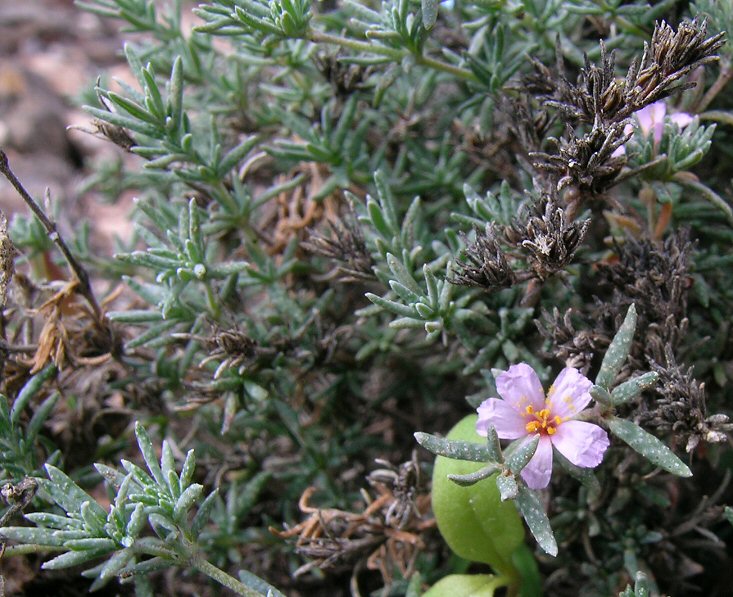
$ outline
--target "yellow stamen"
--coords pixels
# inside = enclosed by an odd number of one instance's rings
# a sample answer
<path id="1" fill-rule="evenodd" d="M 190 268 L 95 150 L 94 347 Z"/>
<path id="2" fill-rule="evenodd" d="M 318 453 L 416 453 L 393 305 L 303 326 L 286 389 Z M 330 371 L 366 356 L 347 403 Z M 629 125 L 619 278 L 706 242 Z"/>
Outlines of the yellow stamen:
<path id="1" fill-rule="evenodd" d="M 536 421 L 528 422 L 525 428 L 527 432 L 532 433 L 538 432 L 540 428 L 540 422 L 535 420 Z"/>
<path id="2" fill-rule="evenodd" d="M 528 415 L 535 418 L 526 424 L 525 428 L 528 433 L 537 433 L 543 431 L 549 435 L 553 435 L 557 432 L 557 427 L 562 423 L 563 419 L 559 416 L 551 416 L 551 404 L 549 400 L 545 400 L 546 407 L 537 412 L 534 409 L 531 405 L 526 407 L 524 416 Z"/>

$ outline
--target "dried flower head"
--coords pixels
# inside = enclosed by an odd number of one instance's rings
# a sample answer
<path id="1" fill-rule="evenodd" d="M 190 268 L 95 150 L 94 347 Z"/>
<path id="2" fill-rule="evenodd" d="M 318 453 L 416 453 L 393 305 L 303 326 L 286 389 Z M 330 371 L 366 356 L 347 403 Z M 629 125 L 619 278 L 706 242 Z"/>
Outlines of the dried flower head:
<path id="1" fill-rule="evenodd" d="M 520 139 L 529 141 L 530 157 L 533 167 L 551 177 L 558 190 L 571 185 L 582 191 L 598 195 L 615 185 L 625 163 L 623 145 L 631 136 L 628 120 L 630 116 L 678 91 L 694 86 L 695 82 L 679 83 L 680 79 L 697 67 L 717 59 L 716 52 L 724 42 L 724 33 L 706 38 L 706 22 L 695 19 L 682 22 L 676 30 L 664 22 L 657 23 L 650 44 L 646 45 L 641 59 L 632 63 L 624 79 L 616 79 L 614 55 L 601 42 L 601 58 L 598 66 L 587 59 L 575 82 L 569 81 L 558 42 L 555 72 L 535 60 L 535 73 L 522 79 L 522 90 L 533 95 L 545 106 L 560 111 L 568 124 L 567 132 L 561 139 L 549 138 L 547 150 L 541 151 L 532 136 L 525 133 Z M 590 124 L 590 130 L 580 137 L 571 127 L 577 123 Z"/>
<path id="2" fill-rule="evenodd" d="M 614 53 L 608 53 L 602 42 L 600 65 L 589 63 L 588 57 L 575 83 L 570 82 L 566 74 L 560 48 L 557 52 L 556 73 L 534 60 L 535 73 L 525 78 L 524 83 L 527 90 L 537 96 L 547 105 L 563 112 L 569 119 L 592 124 L 595 128 L 620 123 L 639 110 L 672 94 L 694 86 L 695 82 L 677 83 L 680 79 L 699 66 L 717 60 L 715 53 L 724 43 L 724 32 L 707 39 L 706 21 L 694 20 L 684 20 L 676 30 L 663 21 L 656 23 L 651 42 L 645 45 L 642 57 L 631 64 L 624 79 L 616 79 Z"/>
<path id="3" fill-rule="evenodd" d="M 590 369 L 594 355 L 600 354 L 608 346 L 609 338 L 605 333 L 600 337 L 591 330 L 577 324 L 573 321 L 574 309 L 567 309 L 562 315 L 558 309 L 554 308 L 551 314 L 545 310 L 541 320 L 537 320 L 536 324 L 541 335 L 551 341 L 552 349 L 552 355 L 548 354 L 546 356 L 555 356 L 564 362 L 567 367 L 575 367 L 585 374 Z"/>
<path id="4" fill-rule="evenodd" d="M 569 264 L 584 238 L 591 220 L 568 222 L 563 209 L 550 197 L 545 197 L 543 202 L 536 204 L 536 213 L 530 216 L 520 233 L 520 226 L 515 226 L 516 233 L 522 237 L 519 244 L 528 254 L 529 266 L 541 281 L 562 270 Z"/>
<path id="5" fill-rule="evenodd" d="M 616 246 L 617 261 L 598 265 L 599 278 L 598 283 L 599 294 L 614 297 L 615 310 L 621 313 L 633 302 L 636 306 L 639 316 L 637 327 L 639 339 L 633 352 L 637 357 L 646 353 L 651 360 L 663 361 L 663 347 L 670 342 L 675 348 L 681 338 L 680 330 L 686 325 L 687 297 L 690 285 L 689 260 L 693 246 L 689 238 L 689 230 L 681 229 L 667 237 L 663 243 L 644 239 L 627 238 L 623 243 Z"/>
<path id="6" fill-rule="evenodd" d="M 124 150 L 128 152 L 137 144 L 131 133 L 126 129 L 120 126 L 96 118 L 92 120 L 93 131 L 80 127 L 72 127 L 83 132 L 97 136 L 103 137 Z M 98 90 L 97 95 L 99 103 L 106 112 L 115 113 L 106 97 Z M 100 86 L 100 80 L 97 80 L 97 86 Z"/>
<path id="7" fill-rule="evenodd" d="M 682 21 L 676 31 L 664 21 L 656 23 L 650 44 L 646 45 L 638 70 L 633 79 L 633 87 L 626 85 L 632 89 L 640 88 L 636 95 L 636 106 L 632 105 L 627 113 L 630 114 L 675 92 L 694 86 L 693 82 L 684 84 L 672 85 L 699 66 L 715 61 L 719 58 L 714 54 L 725 42 L 725 33 L 720 33 L 707 39 L 707 22 L 696 19 Z"/>
<path id="8" fill-rule="evenodd" d="M 483 232 L 477 228 L 475 242 L 468 244 L 462 255 L 462 260 L 457 263 L 456 272 L 449 282 L 459 285 L 481 287 L 490 291 L 508 287 L 515 283 L 516 277 L 508 262 L 504 253 L 496 238 L 495 229 L 490 223 Z M 467 238 L 463 234 L 464 241 Z"/>
<path id="9" fill-rule="evenodd" d="M 374 276 L 372 269 L 373 261 L 368 249 L 362 232 L 351 210 L 338 222 L 328 221 L 329 237 L 322 236 L 312 232 L 309 240 L 300 244 L 304 249 L 314 254 L 329 258 L 338 264 L 326 275 L 326 279 L 336 278 L 343 282 L 350 282 L 372 280 Z"/>
<path id="10" fill-rule="evenodd" d="M 704 384 L 694 379 L 691 367 L 685 371 L 675 360 L 671 347 L 667 345 L 665 352 L 665 365 L 653 362 L 651 367 L 660 375 L 660 382 L 654 394 L 654 400 L 644 405 L 640 417 L 641 422 L 653 428 L 672 433 L 676 439 L 685 444 L 687 453 L 693 451 L 700 442 L 709 443 L 720 443 L 727 440 L 727 432 L 733 430 L 733 424 L 729 423 L 729 418 L 723 414 L 707 415 Z"/>
<path id="11" fill-rule="evenodd" d="M 332 86 L 337 96 L 344 99 L 348 97 L 357 90 L 364 89 L 367 85 L 367 80 L 373 72 L 373 67 L 350 63 L 345 62 L 341 60 L 339 54 L 327 53 L 315 55 L 314 61 L 318 69 L 324 77 Z"/>
<path id="12" fill-rule="evenodd" d="M 4 307 L 6 303 L 8 287 L 12 279 L 14 272 L 14 264 L 17 251 L 7 232 L 7 218 L 0 210 L 0 310 Z"/>
<path id="13" fill-rule="evenodd" d="M 548 139 L 549 147 L 548 152 L 531 152 L 530 158 L 534 167 L 551 175 L 556 181 L 557 191 L 572 185 L 581 191 L 600 194 L 612 187 L 626 162 L 625 156 L 618 156 L 617 150 L 631 138 L 631 133 L 625 133 L 625 122 L 605 126 L 597 127 L 581 137 L 577 137 L 572 129 L 568 128 L 565 135 L 559 139 L 552 137 Z"/>

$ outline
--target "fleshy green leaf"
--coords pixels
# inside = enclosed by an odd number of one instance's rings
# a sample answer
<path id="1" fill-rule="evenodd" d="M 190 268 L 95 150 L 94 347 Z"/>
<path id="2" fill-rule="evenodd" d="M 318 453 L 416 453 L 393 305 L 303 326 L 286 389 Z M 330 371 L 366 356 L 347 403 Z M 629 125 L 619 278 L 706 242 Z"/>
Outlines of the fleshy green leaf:
<path id="1" fill-rule="evenodd" d="M 100 557 L 106 553 L 94 550 L 85 550 L 83 551 L 70 551 L 60 555 L 44 563 L 41 567 L 46 570 L 56 570 L 70 567 L 82 564 L 90 560 Z"/>
<path id="2" fill-rule="evenodd" d="M 218 488 L 208 495 L 199 507 L 197 512 L 192 521 L 191 526 L 191 531 L 195 538 L 203 530 L 204 526 L 208 521 L 210 517 L 218 495 Z"/>
<path id="3" fill-rule="evenodd" d="M 496 477 L 496 485 L 499 490 L 501 499 L 503 501 L 511 500 L 516 498 L 518 494 L 518 485 L 514 475 L 505 475 L 501 474 Z"/>
<path id="4" fill-rule="evenodd" d="M 524 530 L 514 504 L 501 501 L 494 475 L 468 487 L 461 487 L 448 479 L 448 475 L 466 475 L 476 472 L 483 465 L 440 456 L 436 459 L 433 475 L 432 505 L 439 530 L 453 551 L 461 557 L 472 561 L 488 563 L 496 571 L 509 577 L 513 583 L 518 583 L 518 574 L 511 561 L 511 555 L 524 539 Z M 450 432 L 446 440 L 439 440 L 449 445 L 454 442 L 460 445 L 473 444 L 476 451 L 482 453 L 487 449 L 481 444 L 486 440 L 475 433 L 476 415 L 470 415 L 458 423 Z M 429 438 L 427 434 L 417 434 Z"/>
<path id="5" fill-rule="evenodd" d="M 431 452 L 437 455 L 452 459 L 482 463 L 487 463 L 490 459 L 490 454 L 488 448 L 484 445 L 477 444 L 469 441 L 452 440 L 447 438 L 442 438 L 427 433 L 417 432 L 414 435 L 419 444 Z"/>
<path id="6" fill-rule="evenodd" d="M 629 380 L 616 387 L 611 393 L 611 399 L 614 405 L 620 405 L 635 399 L 639 397 L 643 391 L 652 387 L 656 384 L 659 376 L 656 372 L 647 372 L 647 373 Z"/>
<path id="7" fill-rule="evenodd" d="M 129 561 L 134 555 L 133 551 L 126 549 L 118 552 L 111 556 L 107 562 L 102 565 L 94 582 L 90 588 L 90 592 L 100 589 L 119 572 L 122 568 L 126 566 Z"/>
<path id="8" fill-rule="evenodd" d="M 158 485 L 162 487 L 167 487 L 167 482 L 164 476 L 156 455 L 152 442 L 145 428 L 138 421 L 135 426 L 135 432 L 137 439 L 139 448 L 150 472 Z"/>
<path id="9" fill-rule="evenodd" d="M 557 544 L 548 518 L 545 512 L 537 493 L 529 489 L 523 485 L 519 487 L 519 491 L 515 501 L 530 530 L 540 546 L 545 552 L 554 557 L 558 552 Z"/>
<path id="10" fill-rule="evenodd" d="M 540 440 L 540 436 L 538 433 L 533 439 L 517 446 L 517 448 L 513 450 L 506 460 L 506 463 L 512 472 L 516 474 L 519 474 L 523 468 L 527 465 L 536 452 Z"/>
<path id="11" fill-rule="evenodd" d="M 611 395 L 606 389 L 598 385 L 593 384 L 589 391 L 590 394 L 596 402 L 605 406 L 612 406 L 613 402 Z"/>
<path id="12" fill-rule="evenodd" d="M 186 515 L 190 509 L 199 499 L 203 492 L 203 486 L 199 484 L 192 484 L 180 495 L 174 507 L 174 519 L 181 521 Z"/>
<path id="13" fill-rule="evenodd" d="M 452 595 L 458 597 L 492 597 L 495 593 L 496 589 L 502 587 L 506 586 L 506 579 L 499 576 L 483 574 L 453 574 L 443 578 L 439 581 L 423 594 L 423 597 L 444 597 L 448 595 Z"/>
<path id="14" fill-rule="evenodd" d="M 480 469 L 476 472 L 464 475 L 454 474 L 449 474 L 447 478 L 459 485 L 464 486 L 472 485 L 492 475 L 501 469 L 496 465 L 490 465 Z"/>
<path id="15" fill-rule="evenodd" d="M 502 453 L 498 435 L 494 426 L 490 424 L 487 428 L 487 448 L 489 452 L 491 461 L 492 460 L 499 463 L 504 463 L 504 458 Z"/>
<path id="16" fill-rule="evenodd" d="M 274 597 L 285 597 L 284 594 L 261 578 L 246 570 L 241 570 L 238 574 L 240 580 L 245 586 L 258 592 L 263 596 Z"/>
<path id="17" fill-rule="evenodd" d="M 54 546 L 58 547 L 63 546 L 65 540 L 56 530 L 36 527 L 3 527 L 0 532 L 0 536 L 4 539 L 14 541 L 25 544 L 35 544 L 45 546 Z"/>
<path id="18" fill-rule="evenodd" d="M 588 490 L 591 497 L 599 495 L 601 490 L 600 484 L 594 473 L 592 468 L 579 467 L 570 462 L 560 451 L 554 450 L 553 458 L 557 464 L 574 478 L 581 482 Z"/>
<path id="19" fill-rule="evenodd" d="M 106 519 L 106 513 L 102 507 L 85 492 L 69 477 L 59 469 L 47 463 L 45 466 L 50 481 L 41 480 L 40 482 L 45 490 L 51 495 L 52 499 L 69 513 L 74 514 L 80 513 L 83 504 L 88 502 L 92 513 L 102 525 Z"/>
<path id="20" fill-rule="evenodd" d="M 692 476 L 691 470 L 662 442 L 654 436 L 644 430 L 633 422 L 614 417 L 608 421 L 610 431 L 616 436 L 655 465 L 673 474 L 684 477 Z"/>
<path id="21" fill-rule="evenodd" d="M 427 30 L 432 29 L 437 20 L 440 2 L 440 0 L 422 0 L 421 5 L 422 9 L 423 25 Z"/>
<path id="22" fill-rule="evenodd" d="M 115 550 L 117 546 L 116 542 L 109 538 L 101 538 L 92 537 L 66 541 L 64 546 L 76 551 L 87 551 L 91 550 L 101 552 L 107 552 Z"/>
<path id="23" fill-rule="evenodd" d="M 600 370 L 595 381 L 596 385 L 609 389 L 613 383 L 618 373 L 626 360 L 630 350 L 636 326 L 637 316 L 635 306 L 633 303 L 629 308 L 622 324 L 613 339 L 605 354 Z"/>
<path id="24" fill-rule="evenodd" d="M 30 401 L 40 390 L 44 383 L 54 376 L 58 370 L 54 365 L 49 365 L 41 371 L 35 374 L 23 387 L 18 394 L 14 402 L 10 411 L 10 420 L 13 426 L 17 426 L 21 414 Z"/>

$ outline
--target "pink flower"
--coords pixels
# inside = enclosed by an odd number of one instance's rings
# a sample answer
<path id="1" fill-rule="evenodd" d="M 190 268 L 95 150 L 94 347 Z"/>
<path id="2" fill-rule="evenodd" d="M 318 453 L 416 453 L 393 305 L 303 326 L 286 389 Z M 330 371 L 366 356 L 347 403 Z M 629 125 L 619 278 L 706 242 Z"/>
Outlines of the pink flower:
<path id="1" fill-rule="evenodd" d="M 655 145 L 659 144 L 663 135 L 664 125 L 664 120 L 666 115 L 667 109 L 665 102 L 660 100 L 643 108 L 635 113 L 638 125 L 645 137 L 652 131 Z M 693 116 L 687 113 L 681 112 L 670 114 L 669 119 L 683 129 L 692 122 Z M 622 145 L 613 152 L 613 158 L 625 154 L 625 147 Z M 626 134 L 632 133 L 635 125 L 627 124 L 624 130 Z"/>
<path id="2" fill-rule="evenodd" d="M 589 392 L 592 382 L 574 368 L 566 368 L 562 370 L 545 396 L 540 380 L 534 370 L 524 362 L 512 366 L 496 378 L 497 392 L 504 399 L 488 398 L 478 408 L 477 434 L 486 436 L 489 424 L 495 427 L 498 438 L 528 441 L 539 435 L 539 443 L 535 454 L 520 474 L 530 489 L 541 489 L 548 485 L 551 477 L 553 446 L 568 460 L 579 467 L 592 468 L 600 464 L 609 445 L 607 433 L 597 425 L 573 419 L 592 401 Z"/>
<path id="3" fill-rule="evenodd" d="M 664 119 L 666 115 L 666 105 L 664 101 L 658 101 L 636 112 L 636 116 L 643 134 L 648 136 L 649 132 L 653 132 L 653 136 L 654 142 L 658 144 L 661 140 L 664 128 Z M 684 128 L 692 122 L 693 118 L 689 113 L 679 112 L 670 115 L 670 120 L 681 128 Z"/>

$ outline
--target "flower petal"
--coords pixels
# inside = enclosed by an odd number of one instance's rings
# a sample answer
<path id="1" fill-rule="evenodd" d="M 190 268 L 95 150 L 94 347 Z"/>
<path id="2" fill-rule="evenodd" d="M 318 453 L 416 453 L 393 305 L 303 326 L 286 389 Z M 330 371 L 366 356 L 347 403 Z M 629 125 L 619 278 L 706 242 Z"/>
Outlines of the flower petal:
<path id="1" fill-rule="evenodd" d="M 691 123 L 694 118 L 693 115 L 683 112 L 679 112 L 671 115 L 670 116 L 671 121 L 677 125 L 681 129 L 687 126 Z"/>
<path id="2" fill-rule="evenodd" d="M 495 398 L 491 398 L 482 402 L 478 409 L 478 420 L 476 424 L 476 432 L 480 435 L 486 437 L 488 426 L 493 425 L 497 432 L 498 437 L 502 439 L 515 439 L 528 435 L 525 428 L 526 422 L 517 410 L 513 408 L 510 404 L 502 400 Z"/>
<path id="3" fill-rule="evenodd" d="M 619 157 L 625 155 L 626 153 L 625 145 L 620 145 L 622 146 L 617 147 L 611 155 L 611 157 Z M 629 123 L 624 126 L 624 135 L 628 135 L 634 132 L 634 128 L 633 124 Z"/>
<path id="4" fill-rule="evenodd" d="M 659 144 L 662 138 L 664 131 L 664 122 L 663 121 L 659 122 L 655 122 L 652 127 L 653 135 L 653 139 L 655 144 Z"/>
<path id="5" fill-rule="evenodd" d="M 521 472 L 522 477 L 530 489 L 542 489 L 548 486 L 551 477 L 552 469 L 552 442 L 549 436 L 542 435 L 538 444 L 537 450 L 526 466 Z M 531 440 L 535 436 L 530 436 L 527 441 Z"/>
<path id="6" fill-rule="evenodd" d="M 658 101 L 639 110 L 635 114 L 644 135 L 648 135 L 650 131 L 654 131 L 654 138 L 658 143 L 657 132 L 657 126 L 663 122 L 666 112 L 666 104 L 662 101 Z"/>
<path id="7" fill-rule="evenodd" d="M 527 363 L 520 363 L 511 366 L 508 370 L 499 375 L 496 379 L 497 390 L 500 396 L 517 411 L 522 414 L 525 412 L 526 407 L 531 405 L 536 411 L 544 408 L 544 392 L 540 381 L 535 371 Z"/>
<path id="8" fill-rule="evenodd" d="M 548 392 L 547 397 L 552 416 L 558 416 L 564 419 L 572 417 L 584 409 L 591 400 L 589 390 L 593 383 L 575 368 L 565 368 L 559 374 Z"/>
<path id="9" fill-rule="evenodd" d="M 571 420 L 558 425 L 556 433 L 552 437 L 552 443 L 558 451 L 576 466 L 587 468 L 597 467 L 601 462 L 604 454 L 610 443 L 606 431 L 592 423 Z"/>
<path id="10" fill-rule="evenodd" d="M 621 145 L 618 147 L 612 152 L 611 157 L 615 158 L 616 157 L 624 156 L 626 154 L 625 145 Z"/>

